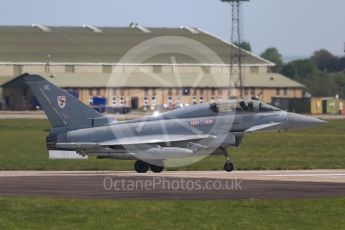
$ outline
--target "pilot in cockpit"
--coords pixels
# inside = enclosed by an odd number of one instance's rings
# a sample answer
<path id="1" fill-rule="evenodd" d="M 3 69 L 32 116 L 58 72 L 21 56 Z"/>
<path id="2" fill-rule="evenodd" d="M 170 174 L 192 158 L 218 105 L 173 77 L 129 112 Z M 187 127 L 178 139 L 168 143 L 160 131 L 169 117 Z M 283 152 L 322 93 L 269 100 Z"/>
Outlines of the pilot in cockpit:
<path id="1" fill-rule="evenodd" d="M 242 111 L 247 111 L 248 107 L 246 105 L 244 101 L 241 101 L 239 104 Z"/>
<path id="2" fill-rule="evenodd" d="M 249 102 L 248 105 L 248 111 L 250 112 L 254 112 L 255 108 L 254 107 L 254 103 L 253 102 Z"/>

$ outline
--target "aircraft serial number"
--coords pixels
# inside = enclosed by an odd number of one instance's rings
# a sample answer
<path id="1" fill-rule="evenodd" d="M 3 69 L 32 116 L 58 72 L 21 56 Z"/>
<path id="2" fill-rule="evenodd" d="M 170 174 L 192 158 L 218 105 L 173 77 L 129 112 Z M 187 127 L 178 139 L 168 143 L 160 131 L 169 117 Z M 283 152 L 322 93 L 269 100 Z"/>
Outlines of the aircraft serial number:
<path id="1" fill-rule="evenodd" d="M 214 124 L 214 120 L 210 119 L 206 120 L 191 121 L 190 125 L 191 123 L 191 126 L 197 126 L 206 125 L 210 125 Z"/>

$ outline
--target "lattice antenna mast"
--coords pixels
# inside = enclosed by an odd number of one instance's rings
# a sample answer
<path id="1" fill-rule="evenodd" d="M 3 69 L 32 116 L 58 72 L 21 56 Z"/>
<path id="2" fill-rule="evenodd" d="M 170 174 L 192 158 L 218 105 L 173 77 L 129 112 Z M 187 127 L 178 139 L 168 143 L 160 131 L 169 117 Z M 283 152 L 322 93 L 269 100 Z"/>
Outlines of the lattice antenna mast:
<path id="1" fill-rule="evenodd" d="M 223 2 L 228 2 L 231 6 L 232 14 L 231 39 L 231 43 L 240 46 L 243 42 L 243 25 L 242 2 L 247 2 L 250 0 L 220 0 Z M 231 45 L 230 58 L 230 83 L 229 96 L 231 96 L 232 84 L 234 76 L 238 75 L 238 79 L 240 84 L 240 98 L 243 98 L 243 76 L 242 61 L 243 55 L 241 49 L 238 49 Z"/>

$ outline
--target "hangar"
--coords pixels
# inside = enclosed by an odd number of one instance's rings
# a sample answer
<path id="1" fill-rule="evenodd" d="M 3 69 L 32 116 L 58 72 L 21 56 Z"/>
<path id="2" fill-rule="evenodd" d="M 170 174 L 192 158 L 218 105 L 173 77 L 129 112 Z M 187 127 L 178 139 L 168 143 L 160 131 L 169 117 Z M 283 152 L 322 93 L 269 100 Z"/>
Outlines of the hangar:
<path id="1" fill-rule="evenodd" d="M 239 83 L 238 76 L 230 76 L 230 52 L 238 47 L 200 29 L 190 27 L 168 28 L 147 28 L 134 23 L 127 27 L 98 27 L 87 25 L 80 27 L 49 27 L 40 25 L 24 26 L 0 26 L 0 84 L 2 88 L 2 109 L 25 110 L 35 108 L 35 102 L 30 91 L 18 85 L 18 77 L 24 73 L 39 74 L 55 84 L 68 90 L 86 104 L 94 104 L 96 98 L 107 106 L 117 107 L 126 106 L 136 109 L 146 106 L 193 104 L 239 96 Z M 244 93 L 245 97 L 256 96 L 266 102 L 271 102 L 272 97 L 282 96 L 292 98 L 302 97 L 304 86 L 280 74 L 271 73 L 270 69 L 274 64 L 250 52 L 242 50 L 244 79 L 243 80 Z M 149 50 L 143 50 L 139 45 L 149 41 L 161 43 Z M 212 59 L 200 50 L 206 47 L 214 53 L 219 59 Z M 195 42 L 196 47 L 190 48 L 189 40 Z M 143 56 L 141 60 L 136 57 Z"/>

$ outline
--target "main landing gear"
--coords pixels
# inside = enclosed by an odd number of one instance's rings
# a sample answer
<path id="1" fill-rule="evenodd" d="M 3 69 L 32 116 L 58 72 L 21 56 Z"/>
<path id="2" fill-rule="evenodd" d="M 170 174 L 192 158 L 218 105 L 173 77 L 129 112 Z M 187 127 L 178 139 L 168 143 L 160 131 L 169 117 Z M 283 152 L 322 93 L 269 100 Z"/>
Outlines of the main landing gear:
<path id="1" fill-rule="evenodd" d="M 226 156 L 226 162 L 224 166 L 224 170 L 227 172 L 232 172 L 234 170 L 234 166 L 232 162 L 230 161 L 230 157 L 227 150 L 225 149 L 227 148 L 219 148 L 223 151 L 225 158 Z"/>
<path id="2" fill-rule="evenodd" d="M 157 173 L 161 173 L 164 169 L 164 162 L 162 161 L 160 161 L 154 164 L 150 164 L 140 160 L 137 160 L 135 163 L 134 167 L 136 172 L 139 173 L 147 173 L 150 168 L 152 172 Z"/>

